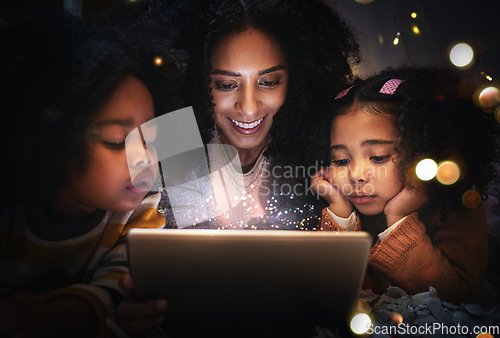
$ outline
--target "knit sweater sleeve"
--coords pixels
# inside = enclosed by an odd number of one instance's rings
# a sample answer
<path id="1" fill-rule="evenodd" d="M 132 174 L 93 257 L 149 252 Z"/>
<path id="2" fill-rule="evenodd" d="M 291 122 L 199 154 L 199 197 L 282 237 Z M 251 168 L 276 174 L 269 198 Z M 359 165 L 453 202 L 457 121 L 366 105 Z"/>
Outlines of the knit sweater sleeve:
<path id="1" fill-rule="evenodd" d="M 382 241 L 378 241 L 372 248 L 369 260 L 369 264 L 384 274 L 396 284 L 412 294 L 425 291 L 431 286 L 436 289 L 441 299 L 456 303 L 475 301 L 478 296 L 487 260 L 487 243 L 483 208 L 465 210 L 459 213 L 450 213 L 446 222 L 434 225 L 430 234 L 426 232 L 427 227 L 420 221 L 417 213 L 410 214 L 403 222 Z"/>
<path id="2" fill-rule="evenodd" d="M 346 231 L 334 221 L 328 212 L 327 207 L 325 207 L 322 211 L 322 215 L 320 223 L 320 231 L 335 231 L 337 232 Z M 356 223 L 354 228 L 353 231 L 360 231 L 361 229 L 360 221 L 358 215 L 356 218 Z"/>

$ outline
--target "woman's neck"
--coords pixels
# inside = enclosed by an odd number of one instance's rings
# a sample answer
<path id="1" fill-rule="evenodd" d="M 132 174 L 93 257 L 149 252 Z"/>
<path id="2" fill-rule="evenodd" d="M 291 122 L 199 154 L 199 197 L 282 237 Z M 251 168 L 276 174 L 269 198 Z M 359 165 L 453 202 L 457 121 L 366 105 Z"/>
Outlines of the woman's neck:
<path id="1" fill-rule="evenodd" d="M 228 156 L 232 158 L 236 155 L 235 152 L 237 150 L 242 170 L 242 173 L 247 173 L 252 170 L 260 155 L 266 148 L 268 143 L 269 137 L 267 137 L 264 143 L 256 147 L 250 148 L 237 148 L 233 146 L 228 147 L 224 147 Z M 220 143 L 225 144 L 232 145 L 225 140 L 224 136 L 220 134 L 220 131 L 217 131 Z"/>
<path id="2" fill-rule="evenodd" d="M 265 146 L 265 145 L 259 149 L 238 149 L 238 153 L 242 169 L 242 172 L 245 173 L 249 172 L 254 167 L 257 160 L 259 156 L 263 150 Z"/>

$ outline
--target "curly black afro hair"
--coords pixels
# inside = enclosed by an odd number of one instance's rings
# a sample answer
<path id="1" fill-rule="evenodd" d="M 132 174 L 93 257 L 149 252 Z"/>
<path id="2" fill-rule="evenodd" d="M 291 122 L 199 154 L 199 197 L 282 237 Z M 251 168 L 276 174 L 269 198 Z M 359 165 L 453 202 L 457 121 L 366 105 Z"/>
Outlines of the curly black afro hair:
<path id="1" fill-rule="evenodd" d="M 321 125 L 321 116 L 316 108 L 352 79 L 351 66 L 359 62 L 359 47 L 351 29 L 333 9 L 321 0 L 220 0 L 214 1 L 184 0 L 182 1 L 154 1 L 146 17 L 150 24 L 156 23 L 157 30 L 176 31 L 175 47 L 188 52 L 187 79 L 190 100 L 189 105 L 193 105 L 202 138 L 206 144 L 210 141 L 214 131 L 213 104 L 209 89 L 211 64 L 210 59 L 213 50 L 221 39 L 229 34 L 243 31 L 249 28 L 256 28 L 273 36 L 280 44 L 288 59 L 289 71 L 288 93 L 286 101 L 275 118 L 270 134 L 270 142 L 267 153 L 273 157 L 272 164 L 309 166 L 316 162 L 322 150 L 318 143 L 325 144 L 326 137 L 319 137 L 325 132 Z"/>
<path id="2" fill-rule="evenodd" d="M 416 163 L 425 158 L 432 158 L 438 163 L 447 160 L 452 160 L 460 166 L 461 174 L 459 182 L 450 186 L 442 185 L 435 179 L 426 184 L 430 198 L 441 202 L 449 207 L 461 207 L 461 197 L 466 190 L 474 188 L 485 195 L 488 186 L 499 186 L 495 182 L 498 178 L 497 169 L 498 158 L 497 149 L 500 126 L 491 115 L 484 112 L 475 105 L 472 98 L 475 86 L 452 69 L 432 67 L 404 66 L 394 69 L 387 69 L 368 79 L 355 81 L 355 85 L 340 99 L 334 100 L 332 109 L 334 116 L 345 113 L 350 106 L 357 103 L 369 112 L 395 115 L 397 128 L 399 135 L 396 146 L 399 156 L 398 164 L 401 176 L 411 185 L 421 184 L 415 177 L 414 170 Z M 393 95 L 384 94 L 379 92 L 384 84 L 391 79 L 399 79 L 404 81 L 397 88 Z"/>
<path id="3" fill-rule="evenodd" d="M 10 163 L 4 166 L 4 173 L 1 180 L 3 205 L 20 202 L 21 197 L 35 201 L 46 200 L 64 184 L 70 172 L 84 172 L 89 159 L 88 146 L 88 130 L 94 115 L 126 77 L 133 75 L 142 80 L 152 92 L 156 113 L 160 114 L 183 107 L 182 90 L 179 85 L 180 73 L 177 61 L 166 48 L 148 43 L 132 35 L 128 36 L 127 31 L 110 28 L 83 21 L 55 7 L 25 1 L 1 19 L 0 28 L 0 79 L 0 96 L 2 115 L 2 143 L 6 148 Z M 154 57 L 161 57 L 163 61 L 160 67 L 154 61 Z"/>

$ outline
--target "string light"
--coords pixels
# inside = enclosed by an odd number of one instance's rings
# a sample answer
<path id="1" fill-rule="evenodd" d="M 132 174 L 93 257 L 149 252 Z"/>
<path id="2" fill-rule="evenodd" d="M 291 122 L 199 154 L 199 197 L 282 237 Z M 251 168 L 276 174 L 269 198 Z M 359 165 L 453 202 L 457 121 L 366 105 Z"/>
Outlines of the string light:
<path id="1" fill-rule="evenodd" d="M 399 39 L 400 35 L 400 32 L 397 32 L 397 34 L 393 41 L 394 46 L 395 45 L 398 45 L 400 38 Z"/>
<path id="2" fill-rule="evenodd" d="M 492 77 L 487 74 L 483 72 L 481 72 L 481 76 L 482 74 L 487 80 L 491 82 L 493 79 Z"/>
<path id="3" fill-rule="evenodd" d="M 414 20 L 417 16 L 417 13 L 416 12 L 412 12 L 411 15 L 411 16 Z"/>

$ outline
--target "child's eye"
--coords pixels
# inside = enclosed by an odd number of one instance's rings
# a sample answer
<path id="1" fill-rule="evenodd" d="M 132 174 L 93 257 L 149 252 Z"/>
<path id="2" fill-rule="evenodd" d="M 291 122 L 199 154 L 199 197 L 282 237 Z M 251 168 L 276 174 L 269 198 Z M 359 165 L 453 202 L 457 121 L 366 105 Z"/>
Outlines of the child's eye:
<path id="1" fill-rule="evenodd" d="M 111 142 L 103 141 L 103 144 L 110 149 L 115 150 L 119 150 L 124 149 L 125 145 L 125 141 L 119 142 Z"/>
<path id="2" fill-rule="evenodd" d="M 332 162 L 338 166 L 345 166 L 351 161 L 348 159 L 341 159 L 339 160 L 332 160 Z"/>
<path id="3" fill-rule="evenodd" d="M 238 83 L 234 82 L 217 81 L 215 84 L 216 89 L 222 91 L 231 91 L 237 88 L 238 88 Z"/>
<path id="4" fill-rule="evenodd" d="M 371 160 L 376 163 L 379 164 L 386 163 L 389 159 L 392 156 L 388 155 L 383 155 L 385 156 L 371 156 L 370 159 Z"/>

